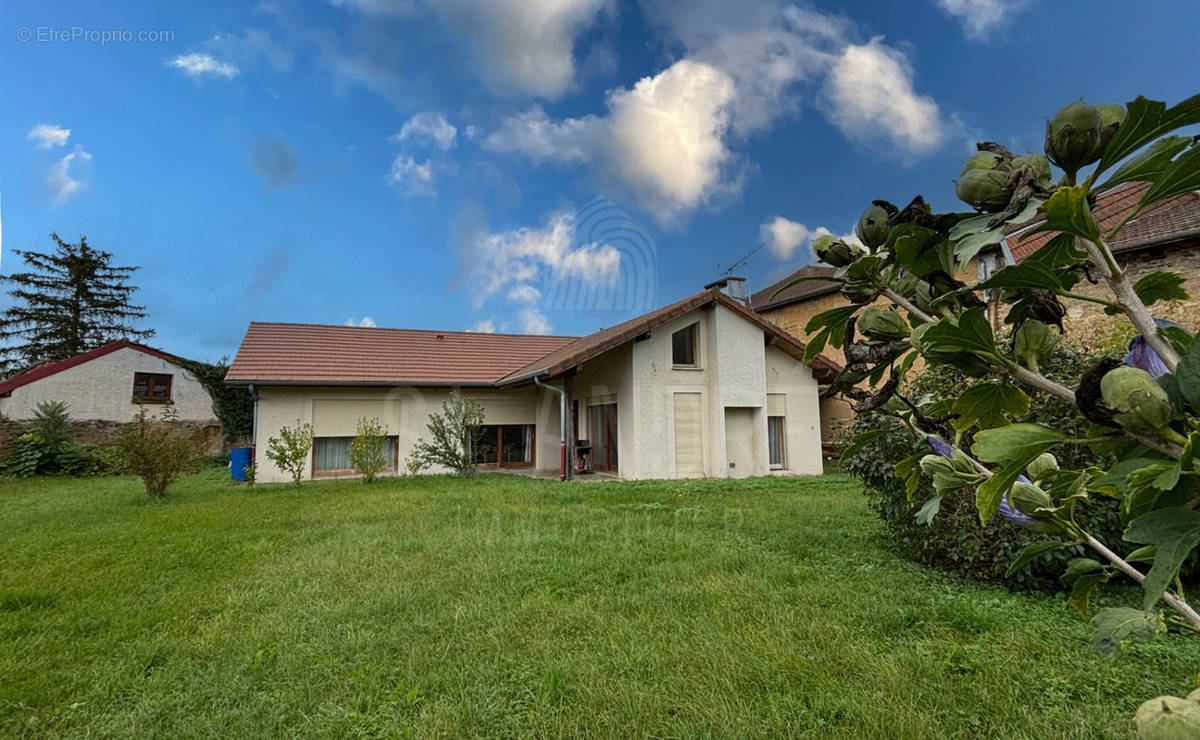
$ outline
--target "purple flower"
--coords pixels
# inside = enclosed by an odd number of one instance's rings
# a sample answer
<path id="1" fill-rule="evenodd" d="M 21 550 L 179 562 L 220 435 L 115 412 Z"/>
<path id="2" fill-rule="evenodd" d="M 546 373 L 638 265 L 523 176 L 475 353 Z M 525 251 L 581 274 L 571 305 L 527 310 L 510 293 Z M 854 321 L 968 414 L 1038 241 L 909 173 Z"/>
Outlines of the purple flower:
<path id="1" fill-rule="evenodd" d="M 1020 527 L 1030 526 L 1035 523 L 1034 519 L 1024 514 L 1009 504 L 1006 492 L 1002 497 L 998 512 L 1001 516 Z M 925 440 L 936 454 L 949 458 L 954 457 L 954 451 L 952 446 L 934 435 L 926 435 Z M 1025 475 L 1019 475 L 1017 480 L 1027 483 L 1031 482 Z"/>
<path id="2" fill-rule="evenodd" d="M 1144 370 L 1153 377 L 1157 378 L 1169 373 L 1169 369 L 1158 354 L 1146 341 L 1140 334 L 1132 339 L 1128 347 L 1128 352 L 1124 358 L 1124 363 L 1129 366 Z M 1163 319 L 1155 318 L 1155 324 L 1160 328 L 1170 327 L 1184 329 L 1179 324 Z"/>

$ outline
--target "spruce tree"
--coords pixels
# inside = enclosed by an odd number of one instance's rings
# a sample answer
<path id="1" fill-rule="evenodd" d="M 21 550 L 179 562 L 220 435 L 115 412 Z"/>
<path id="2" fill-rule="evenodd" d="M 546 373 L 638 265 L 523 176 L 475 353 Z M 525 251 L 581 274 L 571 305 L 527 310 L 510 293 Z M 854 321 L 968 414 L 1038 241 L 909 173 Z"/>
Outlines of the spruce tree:
<path id="1" fill-rule="evenodd" d="M 50 233 L 57 247 L 52 253 L 13 250 L 26 263 L 28 271 L 0 276 L 0 281 L 13 287 L 8 292 L 14 303 L 0 315 L 0 338 L 7 344 L 1 350 L 6 373 L 41 362 L 64 359 L 117 339 L 143 339 L 153 336 L 153 330 L 136 329 L 132 323 L 147 316 L 144 307 L 131 304 L 131 297 L 138 289 L 127 282 L 138 267 L 113 266 L 112 254 L 92 248 L 82 236 L 77 244 L 65 242 L 55 233 Z"/>

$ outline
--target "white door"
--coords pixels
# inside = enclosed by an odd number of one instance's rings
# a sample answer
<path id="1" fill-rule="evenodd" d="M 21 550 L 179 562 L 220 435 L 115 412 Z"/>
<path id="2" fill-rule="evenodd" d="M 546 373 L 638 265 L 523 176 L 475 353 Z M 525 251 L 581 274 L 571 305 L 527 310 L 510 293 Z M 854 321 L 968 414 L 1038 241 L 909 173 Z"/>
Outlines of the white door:
<path id="1" fill-rule="evenodd" d="M 700 393 L 674 393 L 674 419 L 675 473 L 676 477 L 685 478 L 705 477 L 702 398 Z"/>

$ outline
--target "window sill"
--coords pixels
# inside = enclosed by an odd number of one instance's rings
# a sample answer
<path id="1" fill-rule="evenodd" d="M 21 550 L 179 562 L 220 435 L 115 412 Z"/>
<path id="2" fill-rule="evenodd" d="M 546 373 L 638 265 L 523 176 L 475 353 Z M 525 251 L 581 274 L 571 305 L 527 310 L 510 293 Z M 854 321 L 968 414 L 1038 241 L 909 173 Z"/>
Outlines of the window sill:
<path id="1" fill-rule="evenodd" d="M 134 398 L 130 401 L 135 404 L 166 404 L 171 402 L 171 399 L 144 399 Z"/>
<path id="2" fill-rule="evenodd" d="M 701 371 L 704 369 L 702 366 L 692 365 L 672 365 L 672 370 L 687 371 Z"/>

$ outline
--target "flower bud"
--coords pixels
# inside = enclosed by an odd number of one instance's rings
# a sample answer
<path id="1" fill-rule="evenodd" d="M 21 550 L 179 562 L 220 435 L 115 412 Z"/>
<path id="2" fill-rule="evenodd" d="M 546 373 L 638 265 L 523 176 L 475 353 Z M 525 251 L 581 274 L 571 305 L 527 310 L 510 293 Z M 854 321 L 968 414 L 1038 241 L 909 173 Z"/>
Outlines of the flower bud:
<path id="1" fill-rule="evenodd" d="M 1039 509 L 1053 508 L 1054 504 L 1050 496 L 1045 492 L 1033 484 L 1016 481 L 1009 493 L 1009 499 L 1017 510 L 1024 514 L 1037 518 L 1042 518 L 1046 516 L 1046 512 L 1038 512 Z"/>
<path id="2" fill-rule="evenodd" d="M 889 229 L 888 224 L 888 212 L 880 206 L 872 205 L 865 210 L 861 216 L 855 230 L 859 240 L 869 248 L 873 250 L 881 246 L 886 242 Z"/>
<path id="3" fill-rule="evenodd" d="M 819 260 L 835 267 L 845 267 L 856 261 L 862 254 L 860 250 L 830 235 L 823 235 L 816 238 L 813 242 L 813 248 Z"/>
<path id="4" fill-rule="evenodd" d="M 1037 320 L 1029 320 L 1022 323 L 1015 331 L 1013 337 L 1013 352 L 1019 362 L 1030 370 L 1037 371 L 1039 362 L 1044 360 L 1052 354 L 1059 342 L 1059 336 L 1051 330 L 1049 326 Z"/>
<path id="5" fill-rule="evenodd" d="M 1101 140 L 1102 119 L 1100 111 L 1095 107 L 1081 101 L 1076 101 L 1061 109 L 1047 124 L 1045 142 L 1045 152 L 1052 162 L 1070 174 L 1098 159 Z"/>
<path id="6" fill-rule="evenodd" d="M 871 307 L 866 309 L 860 314 L 856 325 L 859 330 L 871 340 L 882 342 L 897 341 L 908 337 L 910 333 L 908 324 L 897 311 L 890 309 L 883 309 Z"/>
<path id="7" fill-rule="evenodd" d="M 1137 368 L 1122 366 L 1109 371 L 1101 380 L 1101 393 L 1105 403 L 1115 411 L 1115 420 L 1124 428 L 1132 433 L 1159 437 L 1162 431 L 1167 428 L 1171 420 L 1173 412 L 1168 396 L 1159 384 L 1146 372 Z"/>
<path id="8" fill-rule="evenodd" d="M 1027 165 L 1032 166 L 1036 176 L 1036 181 L 1039 186 L 1046 187 L 1050 185 L 1052 177 L 1052 172 L 1049 160 L 1043 155 L 1035 153 L 1031 153 L 1026 156 L 1014 158 L 1011 164 L 1014 170 L 1019 169 Z"/>
<path id="9" fill-rule="evenodd" d="M 1036 458 L 1027 466 L 1026 471 L 1031 479 L 1036 482 L 1058 470 L 1059 468 L 1056 458 L 1052 454 L 1047 452 L 1040 455 Z"/>
<path id="10" fill-rule="evenodd" d="M 1009 172 L 1005 169 L 972 169 L 965 172 L 955 185 L 956 197 L 977 209 L 988 212 L 997 212 L 1002 210 L 1008 205 L 1012 191 L 1009 185 Z"/>
<path id="11" fill-rule="evenodd" d="M 1124 107 L 1118 104 L 1102 103 L 1094 107 L 1099 111 L 1101 120 L 1100 137 L 1098 148 L 1094 153 L 1097 160 L 1101 157 L 1109 142 L 1123 122 L 1127 112 Z"/>

